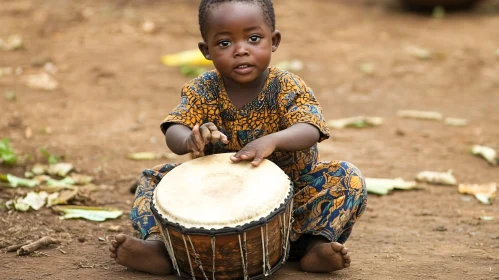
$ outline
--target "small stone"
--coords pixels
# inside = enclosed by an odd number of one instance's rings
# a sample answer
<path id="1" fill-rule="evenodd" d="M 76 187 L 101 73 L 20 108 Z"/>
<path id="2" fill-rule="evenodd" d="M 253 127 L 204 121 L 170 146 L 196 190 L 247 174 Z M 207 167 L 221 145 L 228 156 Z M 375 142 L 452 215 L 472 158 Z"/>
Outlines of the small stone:
<path id="1" fill-rule="evenodd" d="M 30 139 L 32 136 L 33 135 L 31 127 L 26 127 L 25 130 L 25 137 L 26 139 Z"/>
<path id="2" fill-rule="evenodd" d="M 79 238 L 78 236 L 78 240 L 80 243 L 84 243 L 86 240 L 86 238 L 84 236 L 80 236 Z"/>
<path id="3" fill-rule="evenodd" d="M 57 68 L 53 63 L 49 62 L 45 63 L 43 67 L 45 71 L 51 74 L 55 74 L 57 72 Z"/>
<path id="4" fill-rule="evenodd" d="M 443 226 L 439 226 L 434 229 L 436 231 L 442 232 L 447 231 L 447 228 Z"/>
<path id="5" fill-rule="evenodd" d="M 108 229 L 108 231 L 113 232 L 120 232 L 121 230 L 120 226 L 118 225 L 114 226 L 110 226 Z"/>
<path id="6" fill-rule="evenodd" d="M 104 240 L 105 242 L 105 238 L 103 237 L 99 237 L 98 240 L 103 242 Z"/>
<path id="7" fill-rule="evenodd" d="M 397 128 L 395 132 L 396 135 L 399 136 L 405 136 L 406 134 L 406 132 L 404 130 Z"/>
<path id="8" fill-rule="evenodd" d="M 156 30 L 156 26 L 154 22 L 150 21 L 146 21 L 142 24 L 142 28 L 144 32 L 149 33 L 154 33 Z"/>

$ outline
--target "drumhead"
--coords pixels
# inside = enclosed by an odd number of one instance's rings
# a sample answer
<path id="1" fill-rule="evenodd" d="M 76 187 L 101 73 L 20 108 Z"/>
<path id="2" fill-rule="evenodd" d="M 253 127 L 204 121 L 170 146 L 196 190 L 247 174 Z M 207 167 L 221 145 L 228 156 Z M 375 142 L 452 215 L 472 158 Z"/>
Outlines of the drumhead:
<path id="1" fill-rule="evenodd" d="M 217 229 L 240 226 L 260 219 L 267 216 L 284 203 L 290 192 L 291 184 L 287 175 L 274 163 L 265 159 L 258 167 L 254 167 L 247 161 L 233 163 L 229 158 L 234 153 L 224 153 L 194 159 L 178 166 L 164 176 L 155 190 L 153 205 L 161 216 L 171 223 L 177 223 L 186 228 L 196 228 Z"/>

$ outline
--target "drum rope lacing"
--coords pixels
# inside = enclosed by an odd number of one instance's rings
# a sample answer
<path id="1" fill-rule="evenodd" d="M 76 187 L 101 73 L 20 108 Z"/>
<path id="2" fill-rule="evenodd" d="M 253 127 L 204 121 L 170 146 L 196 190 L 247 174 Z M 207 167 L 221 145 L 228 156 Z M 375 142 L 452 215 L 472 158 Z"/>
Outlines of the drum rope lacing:
<path id="1" fill-rule="evenodd" d="M 193 253 L 195 258 L 195 262 L 198 267 L 201 271 L 205 279 L 205 280 L 209 280 L 209 279 L 206 274 L 203 268 L 202 263 L 200 259 L 198 254 L 196 253 L 195 248 L 193 245 L 193 244 L 189 235 L 187 235 L 190 244 L 192 248 Z M 188 253 L 188 249 L 186 247 L 187 251 Z"/>
<path id="2" fill-rule="evenodd" d="M 287 234 L 285 240 L 285 245 L 284 252 L 287 252 L 287 248 L 289 244 L 289 239 L 291 228 L 292 223 L 293 221 L 292 214 L 293 208 L 293 204 L 294 200 L 293 199 L 290 201 L 289 212 L 289 218 L 288 216 L 289 221 L 287 230 Z M 284 264 L 286 260 L 284 257 L 282 263 Z M 284 220 L 285 222 L 285 219 Z"/>
<path id="3" fill-rule="evenodd" d="M 213 255 L 212 268 L 212 280 L 215 280 L 215 265 L 216 253 L 215 248 L 216 242 L 216 238 L 217 237 L 213 236 L 211 238 L 212 251 Z"/>
<path id="4" fill-rule="evenodd" d="M 174 269 L 177 271 L 178 276 L 181 276 L 180 268 L 179 267 L 176 260 L 175 255 L 172 244 L 171 239 L 170 233 L 168 229 L 169 228 L 164 227 L 167 233 L 168 241 L 166 242 L 165 243 L 166 248 L 170 257 L 171 258 Z M 163 232 L 163 227 L 160 227 L 160 229 L 162 233 L 163 236 L 165 236 Z"/>
<path id="5" fill-rule="evenodd" d="M 265 225 L 266 235 L 266 263 L 268 271 L 271 271 L 270 261 L 269 252 L 269 247 L 268 243 L 269 239 L 268 232 L 268 224 Z"/>
<path id="6" fill-rule="evenodd" d="M 188 259 L 189 264 L 191 272 L 191 277 L 192 275 L 193 280 L 196 280 L 195 273 L 194 275 L 194 270 L 192 264 L 189 251 L 187 245 L 186 240 L 184 235 L 182 235 L 183 240 L 185 248 L 186 248 L 186 252 Z"/>
<path id="7" fill-rule="evenodd" d="M 240 249 L 241 255 L 243 272 L 244 276 L 244 280 L 247 280 L 248 278 L 247 261 L 247 257 L 246 238 L 246 232 L 244 232 L 243 235 L 243 242 L 241 242 L 241 235 L 239 234 L 238 236 Z"/>

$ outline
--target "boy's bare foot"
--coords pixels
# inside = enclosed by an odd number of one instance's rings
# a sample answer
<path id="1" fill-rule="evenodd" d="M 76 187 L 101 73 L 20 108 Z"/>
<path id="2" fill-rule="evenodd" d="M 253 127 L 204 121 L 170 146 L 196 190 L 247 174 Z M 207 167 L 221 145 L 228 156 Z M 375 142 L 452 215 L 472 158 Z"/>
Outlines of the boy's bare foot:
<path id="1" fill-rule="evenodd" d="M 111 246 L 109 249 L 111 258 L 114 258 L 116 262 L 122 265 L 135 270 L 158 275 L 167 275 L 172 273 L 172 265 L 167 253 L 164 243 L 160 241 L 152 240 L 146 241 L 122 234 L 118 234 L 111 242 Z"/>
<path id="2" fill-rule="evenodd" d="M 337 242 L 315 242 L 315 244 L 311 244 L 310 248 L 301 260 L 300 265 L 302 270 L 308 272 L 330 272 L 338 270 L 349 267 L 351 260 L 347 249 L 344 245 Z"/>

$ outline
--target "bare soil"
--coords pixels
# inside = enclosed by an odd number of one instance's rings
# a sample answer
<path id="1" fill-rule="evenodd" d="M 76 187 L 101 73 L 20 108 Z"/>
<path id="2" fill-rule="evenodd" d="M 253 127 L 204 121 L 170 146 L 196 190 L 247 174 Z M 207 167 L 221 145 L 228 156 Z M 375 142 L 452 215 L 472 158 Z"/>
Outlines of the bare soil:
<path id="1" fill-rule="evenodd" d="M 108 227 L 119 225 L 123 233 L 133 234 L 128 215 L 133 196 L 128 189 L 142 170 L 165 160 L 134 161 L 124 158 L 128 153 L 147 151 L 161 153 L 167 151 L 159 126 L 160 121 L 178 103 L 181 86 L 190 79 L 176 69 L 163 66 L 159 60 L 160 55 L 195 48 L 200 39 L 197 23 L 197 1 L 187 0 L 38 1 L 32 0 L 0 0 L 0 39 L 19 33 L 25 41 L 25 49 L 16 51 L 0 51 L 0 67 L 22 67 L 24 73 L 0 76 L 0 137 L 9 137 L 19 154 L 32 154 L 33 158 L 27 165 L 12 168 L 0 167 L 0 173 L 11 173 L 22 176 L 29 164 L 45 161 L 38 149 L 44 147 L 75 165 L 83 173 L 95 176 L 100 187 L 95 196 L 97 205 L 118 207 L 126 212 L 121 218 L 101 223 L 79 220 L 62 220 L 49 209 L 24 213 L 0 210 L 0 241 L 10 244 L 49 235 L 63 240 L 61 246 L 42 249 L 37 256 L 18 257 L 13 253 L 0 254 L 0 279 L 166 279 L 126 270 L 109 258 L 107 248 L 114 233 Z M 499 169 L 468 153 L 471 144 L 484 144 L 499 150 L 499 58 L 495 53 L 499 46 L 499 5 L 497 1 L 484 1 L 472 9 L 447 13 L 443 19 L 432 18 L 429 13 L 416 13 L 405 10 L 397 1 L 323 1 L 275 0 L 277 25 L 283 36 L 282 43 L 272 62 L 296 59 L 303 61 L 306 68 L 297 72 L 315 92 L 328 119 L 363 115 L 384 117 L 385 123 L 378 128 L 334 130 L 330 139 L 321 144 L 322 159 L 341 159 L 355 163 L 367 177 L 403 178 L 410 181 L 422 170 L 447 171 L 451 168 L 460 183 L 499 182 Z M 307 274 L 299 271 L 296 263 L 288 263 L 272 279 L 499 279 L 499 204 L 485 205 L 458 193 L 457 187 L 424 185 L 418 190 L 394 193 L 381 197 L 370 195 L 367 210 L 356 226 L 347 244 L 353 259 L 351 268 L 331 274 Z M 466 118 L 470 125 L 463 127 L 449 127 L 442 122 L 401 119 L 395 113 L 403 109 L 435 110 L 447 117 Z M 21 82 L 27 74 L 42 72 L 41 64 L 51 61 L 58 71 L 54 75 L 60 87 L 53 91 L 33 90 Z M 429 49 L 435 55 L 429 60 L 418 59 L 404 51 L 409 45 Z M 154 22 L 158 29 L 152 34 L 144 32 L 140 26 L 146 19 Z M 358 69 L 363 63 L 373 63 L 375 71 L 369 75 Z M 12 191 L 0 190 L 1 204 L 13 196 Z M 2 97 L 6 91 L 15 91 L 17 101 L 8 101 Z M 492 221 L 479 220 L 481 216 L 494 217 Z M 26 139 L 26 128 L 31 128 L 32 136 Z"/>

